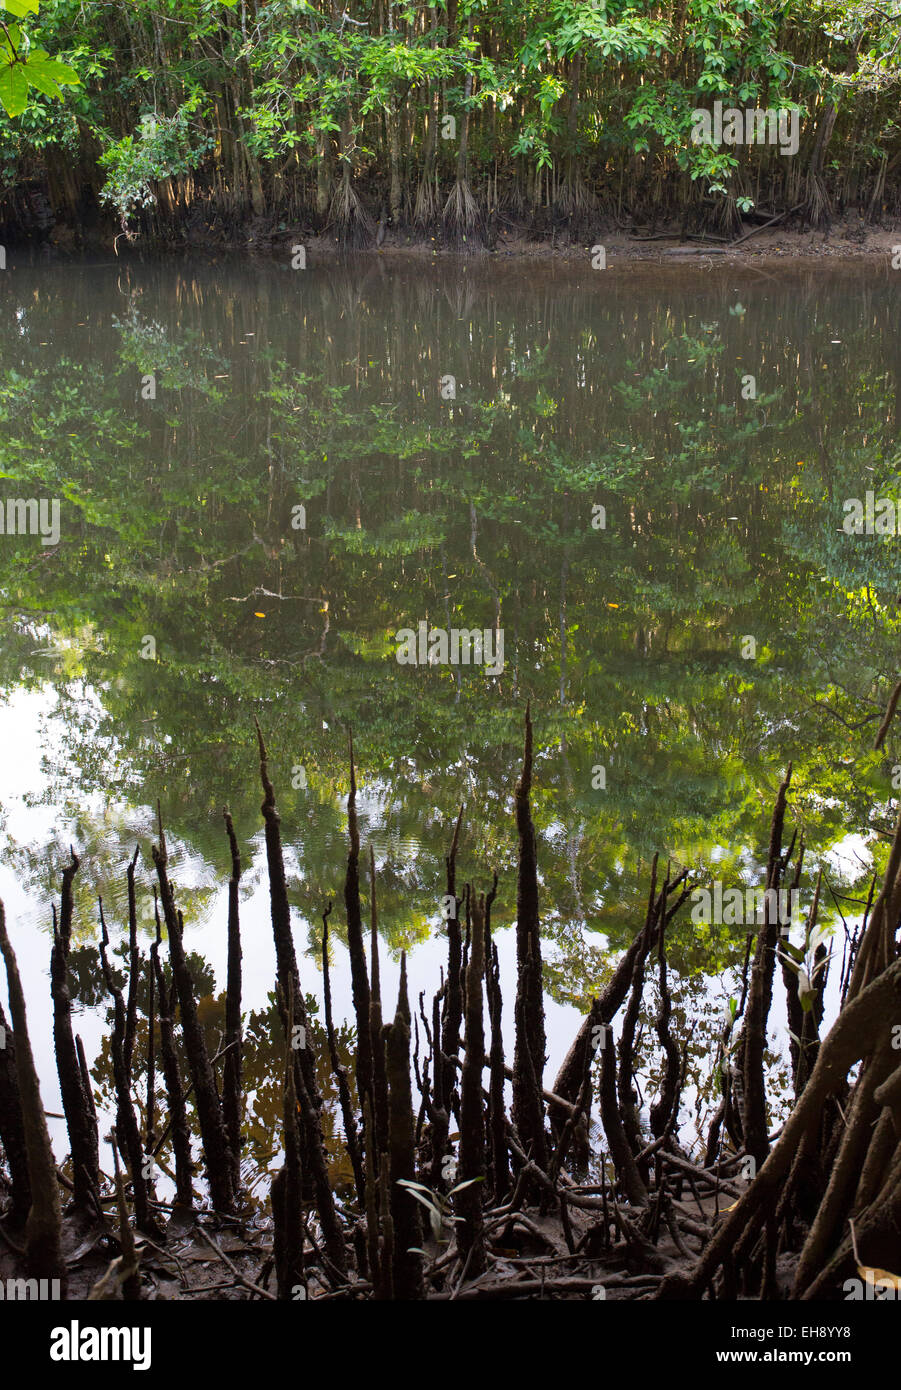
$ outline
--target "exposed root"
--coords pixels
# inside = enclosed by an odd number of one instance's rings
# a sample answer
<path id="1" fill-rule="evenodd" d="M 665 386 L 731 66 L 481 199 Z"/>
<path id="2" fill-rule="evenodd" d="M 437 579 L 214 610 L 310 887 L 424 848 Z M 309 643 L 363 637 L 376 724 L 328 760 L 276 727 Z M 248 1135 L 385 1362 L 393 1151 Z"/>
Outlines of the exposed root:
<path id="1" fill-rule="evenodd" d="M 452 243 L 470 250 L 481 248 L 484 244 L 485 236 L 481 214 L 477 202 L 466 180 L 456 180 L 444 207 L 442 221 L 446 238 Z"/>
<path id="2" fill-rule="evenodd" d="M 343 178 L 337 186 L 332 199 L 329 215 L 329 227 L 333 228 L 337 239 L 341 244 L 356 249 L 361 249 L 373 244 L 376 229 L 374 221 L 363 205 L 351 183 L 349 168 L 346 167 Z"/>

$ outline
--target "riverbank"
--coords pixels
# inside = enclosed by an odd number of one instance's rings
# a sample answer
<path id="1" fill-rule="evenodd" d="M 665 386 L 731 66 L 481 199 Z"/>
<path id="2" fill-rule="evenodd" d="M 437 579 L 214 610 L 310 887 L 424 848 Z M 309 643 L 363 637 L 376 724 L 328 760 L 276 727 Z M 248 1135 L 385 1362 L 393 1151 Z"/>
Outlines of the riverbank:
<path id="1" fill-rule="evenodd" d="M 523 232 L 499 233 L 495 247 L 478 246 L 472 251 L 431 238 L 425 239 L 387 234 L 381 247 L 373 248 L 380 257 L 414 259 L 464 255 L 477 259 L 579 263 L 592 256 L 594 248 L 603 247 L 608 267 L 611 262 L 643 262 L 711 260 L 734 262 L 769 260 L 817 261 L 823 258 L 847 260 L 879 259 L 891 255 L 894 247 L 901 244 L 901 229 L 876 228 L 855 218 L 839 222 L 828 230 L 786 230 L 780 226 L 747 228 L 735 239 L 689 236 L 683 240 L 676 231 L 632 235 L 601 229 L 592 241 L 573 241 L 565 238 L 537 239 Z M 324 259 L 347 252 L 333 237 L 323 235 L 301 238 L 308 257 Z M 276 252 L 291 239 L 292 233 L 278 232 L 269 239 L 270 250 Z"/>
<path id="2" fill-rule="evenodd" d="M 203 252 L 234 252 L 241 249 L 262 257 L 292 257 L 302 245 L 308 265 L 353 255 L 378 256 L 379 260 L 414 263 L 439 259 L 576 264 L 598 259 L 597 248 L 602 248 L 607 269 L 614 263 L 773 262 L 882 261 L 901 245 L 901 226 L 875 226 L 857 215 L 835 220 L 828 229 L 790 228 L 779 222 L 771 226 L 746 224 L 734 239 L 689 233 L 682 239 L 678 230 L 628 233 L 600 222 L 596 233 L 575 240 L 567 231 L 542 238 L 515 224 L 499 228 L 488 245 L 484 240 L 464 244 L 387 228 L 380 244 L 350 248 L 329 232 L 318 233 L 303 224 L 291 226 L 262 218 L 237 227 L 229 234 L 212 225 L 187 224 L 166 234 L 139 233 L 117 234 L 110 228 L 79 231 L 63 223 L 53 228 L 44 243 L 59 250 L 113 250 L 120 256 L 131 250 L 140 251 L 193 250 Z"/>

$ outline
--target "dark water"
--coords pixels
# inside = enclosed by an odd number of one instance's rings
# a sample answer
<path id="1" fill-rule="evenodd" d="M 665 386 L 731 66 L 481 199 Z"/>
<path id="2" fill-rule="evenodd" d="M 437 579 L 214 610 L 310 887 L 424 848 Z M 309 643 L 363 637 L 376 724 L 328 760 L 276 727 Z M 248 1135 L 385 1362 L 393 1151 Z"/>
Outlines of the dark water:
<path id="1" fill-rule="evenodd" d="M 25 976 L 48 1109 L 59 1109 L 49 1042 L 48 918 L 70 842 L 83 860 L 76 882 L 80 1023 L 99 1083 L 110 1090 L 106 1013 L 94 953 L 98 891 L 115 928 L 124 922 L 124 865 L 139 842 L 142 928 L 150 934 L 153 804 L 161 800 L 190 947 L 199 955 L 211 1043 L 222 1027 L 228 851 L 220 809 L 231 806 L 244 855 L 245 989 L 258 1082 L 249 1129 L 257 1167 L 276 1149 L 275 1036 L 267 995 L 274 979 L 252 718 L 257 713 L 270 745 L 306 987 L 317 995 L 320 911 L 334 899 L 333 931 L 340 941 L 350 727 L 357 755 L 362 847 L 374 846 L 390 985 L 401 947 L 411 948 L 415 989 L 437 985 L 445 856 L 459 804 L 465 804 L 458 873 L 482 888 L 498 870 L 497 923 L 514 915 L 516 842 L 511 810 L 527 698 L 536 724 L 535 789 L 553 1068 L 617 949 L 640 925 L 653 853 L 732 882 L 758 882 L 776 786 L 792 760 L 791 816 L 806 841 L 805 887 L 823 864 L 836 891 L 859 891 L 892 815 L 899 734 L 877 755 L 871 743 L 899 665 L 898 536 L 844 533 L 844 501 L 899 494 L 900 278 L 889 269 L 583 268 L 361 261 L 302 270 L 254 261 L 106 263 L 11 260 L 0 278 L 0 467 L 3 497 L 59 501 L 59 536 L 0 536 L 1 889 Z M 696 1032 L 699 1069 L 737 948 L 687 928 L 674 942 L 681 1025 Z M 503 632 L 503 667 L 398 664 L 397 632 L 427 627 Z M 335 945 L 336 1014 L 350 1016 L 345 950 Z"/>

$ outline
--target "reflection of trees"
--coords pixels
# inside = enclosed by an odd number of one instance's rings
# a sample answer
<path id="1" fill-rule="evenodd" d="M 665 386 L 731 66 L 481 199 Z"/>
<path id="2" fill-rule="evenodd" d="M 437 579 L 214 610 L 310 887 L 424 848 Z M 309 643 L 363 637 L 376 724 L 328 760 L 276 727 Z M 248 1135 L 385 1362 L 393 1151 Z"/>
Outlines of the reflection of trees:
<path id="1" fill-rule="evenodd" d="M 281 1160 L 283 1119 L 282 1079 L 284 1070 L 284 1035 L 273 993 L 265 1009 L 248 1013 L 243 1020 L 244 1136 L 242 1167 L 245 1194 L 252 1205 L 262 1206 L 268 1201 L 268 1174 L 276 1170 Z M 332 1182 L 339 1195 L 353 1190 L 352 1166 L 344 1148 L 336 1083 L 330 1067 L 325 1029 L 317 1017 L 319 1006 L 315 997 L 307 995 L 309 1042 L 317 1061 L 317 1079 L 323 1099 L 322 1124 Z M 225 1034 L 225 993 L 214 994 L 214 972 L 202 956 L 195 952 L 188 954 L 188 963 L 194 982 L 199 1016 L 210 1058 L 220 1052 Z M 142 1137 L 147 1135 L 146 1093 L 149 1001 L 145 958 L 137 996 L 138 1008 L 132 1093 Z M 107 1024 L 112 1028 L 112 1008 L 102 986 L 93 948 L 83 948 L 70 954 L 72 997 L 82 1007 L 105 1007 Z M 110 1034 L 107 1030 L 91 1071 L 96 1105 L 113 1115 L 115 1103 Z M 335 1030 L 340 1060 L 353 1072 L 354 1030 L 346 1024 Z M 168 1114 L 164 1085 L 158 1067 L 156 1074 L 156 1137 L 160 1136 Z M 176 1016 L 175 1044 L 184 1086 L 190 1075 L 182 1035 Z M 197 1136 L 199 1129 L 193 1093 L 187 1101 L 190 1131 Z M 167 1141 L 159 1154 L 160 1166 L 168 1172 L 171 1165 L 171 1144 Z M 114 953 L 127 968 L 127 944 L 121 944 Z M 157 1058 L 160 1049 L 158 1024 L 154 1033 Z"/>
<path id="2" fill-rule="evenodd" d="M 449 824 L 462 797 L 469 805 L 459 859 L 469 873 L 499 868 L 498 924 L 509 919 L 514 898 L 507 798 L 519 752 L 520 704 L 529 695 L 540 719 L 535 818 L 540 833 L 546 928 L 571 953 L 586 919 L 620 942 L 640 913 L 644 861 L 657 849 L 703 865 L 715 844 L 756 850 L 778 771 L 793 758 L 795 803 L 811 852 L 880 817 L 896 746 L 875 757 L 855 725 L 884 704 L 881 684 L 897 659 L 894 552 L 887 546 L 849 548 L 833 523 L 837 497 L 856 494 L 866 461 L 889 448 L 896 406 L 878 354 L 893 330 L 890 308 L 863 284 L 843 339 L 854 371 L 823 378 L 790 345 L 809 342 L 817 282 L 800 278 L 775 322 L 742 287 L 743 315 L 725 293 L 709 292 L 702 313 L 689 290 L 637 300 L 614 282 L 602 318 L 586 317 L 576 291 L 443 285 L 446 294 L 383 293 L 379 274 L 343 282 L 352 314 L 327 276 L 305 282 L 301 334 L 281 337 L 282 285 L 261 275 L 252 313 L 225 269 L 220 280 L 174 275 L 161 287 L 149 270 L 110 332 L 91 326 L 83 287 L 44 285 L 0 382 L 3 471 L 23 487 L 64 497 L 70 543 L 40 560 L 30 542 L 4 544 L 0 564 L 11 633 L 0 654 L 3 685 L 52 683 L 68 735 L 50 771 L 49 801 L 73 805 L 92 789 L 136 808 L 162 795 L 168 824 L 212 886 L 228 865 L 218 808 L 228 801 L 245 844 L 260 829 L 250 714 L 263 706 L 292 871 L 292 898 L 309 924 L 342 886 L 346 723 L 352 723 L 364 789 L 360 832 L 378 852 L 385 930 L 395 945 L 419 938 L 435 919 Z M 421 618 L 446 626 L 491 624 L 499 604 L 508 668 L 495 684 L 475 673 L 399 668 L 391 659 L 391 634 Z M 81 929 L 92 922 L 95 892 L 121 909 L 121 864 L 152 828 L 143 808 L 98 822 L 84 811 L 75 823 L 87 870 L 76 882 Z M 42 847 L 18 847 L 16 866 L 46 897 L 64 840 L 45 858 Z M 50 360 L 39 346 L 52 315 L 56 342 L 74 320 L 81 351 Z M 737 386 L 751 331 L 761 394 L 751 410 Z M 157 400 L 136 400 L 140 370 L 160 371 Z M 202 309 L 203 335 L 177 329 L 186 304 Z M 436 383 L 445 370 L 458 376 L 457 400 L 441 401 Z M 761 659 L 742 661 L 737 639 L 755 634 Z M 589 526 L 594 502 L 608 508 L 605 533 Z M 307 531 L 291 529 L 291 506 L 307 505 Z M 156 636 L 159 661 L 140 658 L 143 634 Z M 591 768 L 607 767 L 607 792 L 592 790 Z M 308 790 L 291 789 L 294 765 L 305 766 Z"/>
<path id="3" fill-rule="evenodd" d="M 269 994 L 266 1008 L 248 1013 L 243 1022 L 244 1107 L 242 1165 L 243 1194 L 249 1206 L 264 1210 L 268 1201 L 269 1179 L 282 1161 L 282 1085 L 285 1041 L 274 994 Z M 686 1051 L 688 1088 L 694 1099 L 694 1130 L 702 1134 L 719 1099 L 717 1069 L 711 1065 L 720 1038 L 728 990 L 710 991 L 708 978 L 690 967 L 682 977 L 671 980 L 673 1011 L 671 1023 L 674 1036 Z M 318 1000 L 307 994 L 308 1038 L 316 1059 L 317 1081 L 323 1098 L 322 1123 L 331 1180 L 339 1197 L 353 1195 L 353 1172 L 344 1146 L 337 1087 L 329 1062 L 326 1033 L 318 1017 Z M 636 1032 L 634 1059 L 640 1106 L 645 1106 L 644 1096 L 658 1093 L 662 1063 L 655 1023 L 659 1000 L 655 981 L 649 981 Z M 211 1058 L 220 1050 L 225 1033 L 225 993 L 215 994 L 213 971 L 201 955 L 192 952 L 188 958 L 198 1000 L 198 1014 Z M 576 955 L 566 956 L 545 970 L 551 993 L 558 973 L 572 974 L 586 985 L 585 1007 L 608 973 L 602 953 L 579 942 Z M 111 1029 L 113 1012 L 99 986 L 95 950 L 84 947 L 70 955 L 73 998 L 82 1007 L 101 1006 Z M 146 1138 L 146 1064 L 148 1045 L 146 972 L 140 979 L 132 1093 L 141 1133 Z M 112 1117 L 115 1107 L 109 1030 L 91 1070 L 97 1107 Z M 790 1091 L 788 1072 L 777 1054 L 767 1051 L 766 1058 L 771 1096 L 781 1115 Z M 347 1068 L 353 1104 L 357 1105 L 353 1065 L 355 1030 L 346 1023 L 335 1031 L 339 1058 Z M 162 1079 L 157 1069 L 155 1136 L 161 1135 L 169 1113 Z M 190 1130 L 195 1137 L 195 1159 L 201 1172 L 202 1158 L 196 1140 L 198 1125 L 193 1095 L 187 1101 Z M 183 1082 L 189 1074 L 180 1028 L 176 1027 L 175 1041 Z M 161 1170 L 171 1176 L 171 1146 L 167 1140 L 157 1156 Z M 121 943 L 114 954 L 127 969 L 127 946 Z M 114 971 L 120 984 L 124 982 L 125 972 Z M 159 1057 L 159 1033 L 157 1027 L 154 1044 Z"/>

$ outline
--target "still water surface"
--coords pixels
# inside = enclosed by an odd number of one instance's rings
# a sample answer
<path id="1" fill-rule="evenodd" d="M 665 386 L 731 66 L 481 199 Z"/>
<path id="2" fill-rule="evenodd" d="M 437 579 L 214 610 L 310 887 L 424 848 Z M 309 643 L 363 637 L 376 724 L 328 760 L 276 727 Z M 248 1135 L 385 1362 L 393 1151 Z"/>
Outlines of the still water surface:
<path id="1" fill-rule="evenodd" d="M 238 259 L 65 263 L 19 256 L 0 278 L 0 467 L 4 497 L 59 499 L 59 544 L 28 535 L 0 537 L 0 888 L 23 975 L 47 1110 L 61 1110 L 51 1046 L 48 925 L 70 843 L 80 856 L 73 965 L 79 1027 L 102 1097 L 110 1096 L 109 1009 L 98 978 L 96 895 L 119 941 L 125 918 L 125 864 L 140 844 L 142 949 L 151 942 L 154 802 L 160 800 L 211 1046 L 222 1030 L 228 849 L 220 811 L 230 805 L 241 844 L 249 1179 L 260 1197 L 279 1150 L 272 947 L 252 718 L 258 714 L 270 745 L 305 989 L 321 997 L 320 912 L 333 900 L 335 1017 L 352 1017 L 342 926 L 349 727 L 354 731 L 363 853 L 376 852 L 386 998 L 396 986 L 400 950 L 409 948 L 412 989 L 432 996 L 445 949 L 440 927 L 445 857 L 458 807 L 465 803 L 457 882 L 500 883 L 494 917 L 501 929 L 514 920 L 516 845 L 512 806 L 527 698 L 536 724 L 535 792 L 548 994 L 549 1082 L 588 1001 L 641 921 L 653 852 L 731 883 L 758 882 L 776 785 L 792 759 L 792 815 L 807 843 L 803 897 L 822 863 L 835 890 L 858 896 L 893 813 L 892 768 L 901 761 L 898 733 L 875 755 L 871 741 L 898 665 L 899 539 L 843 533 L 844 500 L 899 493 L 897 431 L 901 402 L 898 277 L 870 266 L 774 270 L 629 266 L 601 274 L 573 267 L 384 263 L 377 256 L 305 270 Z M 672 938 L 679 1025 L 692 1040 L 694 1090 L 703 1107 L 713 1036 L 743 945 L 690 925 Z M 504 667 L 398 664 L 397 632 L 428 627 L 504 631 Z M 509 1026 L 516 968 L 512 932 L 499 931 Z M 53 1121 L 58 1155 L 67 1151 L 63 1122 Z M 772 1034 L 784 1032 L 777 993 Z M 649 1038 L 643 1075 L 657 1067 Z"/>

